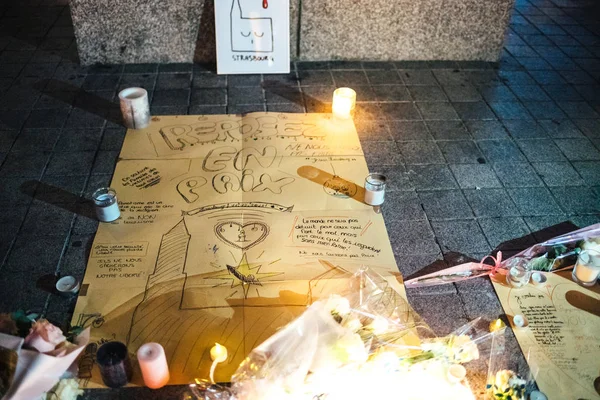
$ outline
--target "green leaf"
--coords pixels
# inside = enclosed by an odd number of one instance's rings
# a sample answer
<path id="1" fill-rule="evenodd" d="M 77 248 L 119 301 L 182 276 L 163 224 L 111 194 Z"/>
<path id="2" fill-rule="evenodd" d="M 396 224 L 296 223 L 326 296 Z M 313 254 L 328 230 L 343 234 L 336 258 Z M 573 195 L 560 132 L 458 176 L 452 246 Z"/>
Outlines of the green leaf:
<path id="1" fill-rule="evenodd" d="M 553 248 L 556 256 L 562 255 L 568 251 L 568 248 L 564 245 L 555 245 Z"/>
<path id="2" fill-rule="evenodd" d="M 530 264 L 533 270 L 542 271 L 550 271 L 551 265 L 552 267 L 553 260 L 547 258 L 547 254 L 543 254 L 545 255 L 539 257 L 533 258 L 530 262 Z"/>
<path id="3" fill-rule="evenodd" d="M 11 317 L 15 322 L 19 331 L 19 336 L 23 337 L 27 336 L 32 325 L 33 321 L 30 317 L 30 315 L 38 315 L 36 314 L 32 314 L 28 315 L 22 310 L 18 310 L 18 311 L 11 313 Z"/>

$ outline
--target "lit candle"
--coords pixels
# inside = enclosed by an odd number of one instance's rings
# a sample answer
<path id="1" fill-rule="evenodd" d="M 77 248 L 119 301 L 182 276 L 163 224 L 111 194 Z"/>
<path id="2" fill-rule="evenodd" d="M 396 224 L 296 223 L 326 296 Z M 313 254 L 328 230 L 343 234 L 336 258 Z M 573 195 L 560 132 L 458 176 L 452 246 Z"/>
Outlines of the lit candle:
<path id="1" fill-rule="evenodd" d="M 356 93 L 352 88 L 343 87 L 335 90 L 333 95 L 332 112 L 335 117 L 343 119 L 347 119 L 351 117 L 351 114 L 355 107 L 356 97 Z"/>
<path id="2" fill-rule="evenodd" d="M 497 319 L 497 320 L 491 322 L 489 328 L 490 332 L 495 332 L 505 328 L 506 325 L 505 324 L 501 319 Z"/>
<path id="3" fill-rule="evenodd" d="M 148 343 L 143 345 L 138 349 L 137 356 L 142 374 L 144 382 L 150 389 L 157 389 L 166 385 L 170 378 L 168 366 L 164 350 L 160 344 L 156 343 Z"/>
<path id="4" fill-rule="evenodd" d="M 597 280 L 600 274 L 600 253 L 592 250 L 583 250 L 579 255 L 572 274 L 574 280 L 584 286 L 593 286 Z"/>
<path id="5" fill-rule="evenodd" d="M 210 353 L 211 358 L 213 361 L 210 371 L 210 379 L 212 383 L 215 383 L 214 378 L 214 372 L 217 364 L 223 362 L 227 360 L 228 356 L 227 347 L 223 346 L 218 343 L 214 343 L 216 344 L 211 348 Z"/>

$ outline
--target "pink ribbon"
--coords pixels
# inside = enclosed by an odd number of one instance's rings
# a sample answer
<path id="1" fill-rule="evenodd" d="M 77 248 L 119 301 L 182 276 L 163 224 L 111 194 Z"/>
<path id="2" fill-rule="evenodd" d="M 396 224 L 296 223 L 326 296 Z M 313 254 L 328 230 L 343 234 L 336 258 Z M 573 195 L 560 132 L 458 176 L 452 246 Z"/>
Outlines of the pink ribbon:
<path id="1" fill-rule="evenodd" d="M 503 256 L 501 251 L 498 251 L 495 258 L 491 255 L 488 255 L 481 259 L 480 264 L 481 267 L 483 267 L 484 261 L 489 258 L 493 260 L 494 261 L 494 265 L 491 270 L 490 272 L 490 276 L 492 276 L 496 274 L 501 267 L 502 263 L 502 258 Z"/>

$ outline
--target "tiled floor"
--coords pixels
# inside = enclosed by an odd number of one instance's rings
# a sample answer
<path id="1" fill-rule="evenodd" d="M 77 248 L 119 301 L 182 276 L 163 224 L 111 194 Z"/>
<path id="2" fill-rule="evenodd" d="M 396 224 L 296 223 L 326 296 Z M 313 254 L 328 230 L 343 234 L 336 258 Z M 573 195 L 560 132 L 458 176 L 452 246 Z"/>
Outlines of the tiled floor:
<path id="1" fill-rule="evenodd" d="M 479 259 L 503 242 L 526 235 L 526 239 L 503 247 L 516 249 L 542 237 L 532 233 L 567 220 L 581 227 L 600 221 L 600 4 L 583 0 L 518 0 L 500 63 L 462 62 L 343 62 L 296 63 L 290 75 L 240 76 L 217 76 L 208 65 L 131 65 L 79 67 L 68 7 L 59 0 L 53 5 L 36 0 L 0 4 L 0 203 L 5 209 L 0 215 L 0 312 L 22 308 L 41 312 L 58 324 L 68 323 L 74 302 L 49 295 L 41 288 L 50 275 L 67 273 L 82 277 L 97 223 L 85 213 L 84 200 L 94 188 L 109 182 L 125 131 L 121 126 L 116 94 L 122 87 L 143 86 L 151 93 L 152 114 L 242 113 L 250 111 L 327 112 L 333 88 L 344 85 L 357 89 L 359 102 L 355 120 L 371 170 L 383 171 L 391 180 L 384 212 L 397 262 L 405 277 L 474 257 Z M 441 335 L 480 315 L 492 319 L 503 313 L 489 282 L 483 281 L 408 291 L 412 304 Z M 148 397 L 145 391 L 88 393 L 88 398 Z M 511 334 L 507 346 L 515 355 L 515 362 L 525 363 Z M 164 399 L 176 388 L 154 394 Z"/>

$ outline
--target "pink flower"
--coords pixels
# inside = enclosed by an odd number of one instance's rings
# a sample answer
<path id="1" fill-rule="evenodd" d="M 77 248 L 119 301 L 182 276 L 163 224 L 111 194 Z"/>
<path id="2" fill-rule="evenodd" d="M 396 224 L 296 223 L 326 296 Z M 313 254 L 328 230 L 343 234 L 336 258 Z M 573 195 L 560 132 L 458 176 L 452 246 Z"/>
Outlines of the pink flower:
<path id="1" fill-rule="evenodd" d="M 44 319 L 40 319 L 33 324 L 28 335 L 25 339 L 24 344 L 35 349 L 41 353 L 46 353 L 54 350 L 60 344 L 64 342 L 66 338 L 60 329 Z"/>

